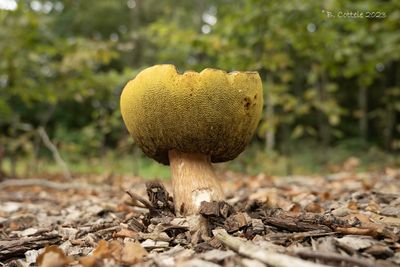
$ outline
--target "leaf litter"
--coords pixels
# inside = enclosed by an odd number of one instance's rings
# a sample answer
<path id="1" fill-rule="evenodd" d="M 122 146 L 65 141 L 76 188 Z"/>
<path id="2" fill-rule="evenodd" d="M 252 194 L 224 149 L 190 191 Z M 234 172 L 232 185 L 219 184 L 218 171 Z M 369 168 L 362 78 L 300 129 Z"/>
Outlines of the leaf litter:
<path id="1" fill-rule="evenodd" d="M 51 181 L 36 179 L 30 181 L 8 180 L 0 183 L 0 266 L 42 266 L 46 267 L 79 266 L 89 267 L 102 266 L 304 266 L 400 266 L 400 170 L 388 168 L 381 173 L 356 173 L 350 170 L 324 176 L 299 176 L 277 177 L 263 175 L 251 176 L 230 172 L 220 173 L 227 201 L 215 202 L 203 202 L 198 216 L 176 217 L 169 182 L 147 182 L 138 177 L 107 177 L 107 181 L 84 177 L 76 178 L 73 183 L 67 183 L 55 178 Z"/>

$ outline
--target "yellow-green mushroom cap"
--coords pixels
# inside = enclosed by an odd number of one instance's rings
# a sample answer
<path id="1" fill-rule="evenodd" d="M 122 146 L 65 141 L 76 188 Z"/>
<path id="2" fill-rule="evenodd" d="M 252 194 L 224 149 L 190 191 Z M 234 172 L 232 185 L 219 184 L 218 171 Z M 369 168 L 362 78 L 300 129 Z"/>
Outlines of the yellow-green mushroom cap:
<path id="1" fill-rule="evenodd" d="M 123 90 L 120 101 L 121 113 L 127 128 L 130 133 L 146 155 L 163 164 L 169 164 L 168 151 L 174 149 L 187 153 L 199 153 L 210 155 L 212 162 L 222 162 L 234 159 L 242 152 L 250 141 L 258 125 L 263 105 L 263 97 L 262 82 L 257 72 L 235 72 L 227 73 L 221 70 L 207 68 L 200 72 L 189 71 L 182 74 L 178 73 L 174 65 L 155 65 L 140 72 L 133 80 L 129 81 Z"/>

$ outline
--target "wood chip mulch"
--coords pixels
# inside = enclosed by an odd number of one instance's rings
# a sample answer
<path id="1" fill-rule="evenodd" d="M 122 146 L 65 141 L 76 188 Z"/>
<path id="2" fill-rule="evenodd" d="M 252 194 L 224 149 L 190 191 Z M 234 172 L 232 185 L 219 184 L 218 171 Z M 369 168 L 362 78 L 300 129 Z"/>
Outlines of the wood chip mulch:
<path id="1" fill-rule="evenodd" d="M 380 173 L 357 173 L 350 171 L 323 176 L 302 176 L 274 177 L 262 175 L 250 176 L 229 172 L 219 174 L 227 197 L 225 202 L 203 202 L 200 209 L 200 216 L 180 217 L 175 216 L 169 182 L 147 182 L 137 177 L 111 177 L 95 178 L 81 177 L 68 182 L 51 179 L 11 179 L 0 182 L 0 266 L 41 266 L 50 267 L 79 265 L 84 267 L 105 266 L 211 266 L 306 266 L 400 266 L 400 170 L 388 168 Z"/>

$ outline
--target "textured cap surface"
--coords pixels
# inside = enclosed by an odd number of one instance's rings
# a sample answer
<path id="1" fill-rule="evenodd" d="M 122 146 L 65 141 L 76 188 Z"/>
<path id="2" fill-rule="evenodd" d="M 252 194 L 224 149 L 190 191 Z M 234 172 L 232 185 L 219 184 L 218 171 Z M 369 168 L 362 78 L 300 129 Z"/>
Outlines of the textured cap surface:
<path id="1" fill-rule="evenodd" d="M 211 155 L 211 162 L 223 162 L 233 159 L 239 155 L 250 141 L 259 121 L 263 105 L 263 93 L 261 80 L 257 72 L 237 72 L 227 73 L 223 71 L 214 69 L 205 69 L 199 73 L 191 71 L 179 74 L 174 65 L 156 65 L 142 71 L 132 80 L 127 83 L 121 95 L 120 103 L 122 116 L 128 130 L 146 155 L 164 164 L 169 164 L 168 151 L 174 149 L 188 153 L 201 153 Z"/>

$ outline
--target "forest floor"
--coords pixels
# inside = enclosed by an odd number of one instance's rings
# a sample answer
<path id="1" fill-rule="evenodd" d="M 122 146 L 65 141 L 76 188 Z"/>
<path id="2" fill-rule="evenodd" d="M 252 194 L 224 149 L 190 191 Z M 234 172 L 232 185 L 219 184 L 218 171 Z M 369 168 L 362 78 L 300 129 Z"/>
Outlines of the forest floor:
<path id="1" fill-rule="evenodd" d="M 149 182 L 139 177 L 115 176 L 85 176 L 66 181 L 56 177 L 43 177 L 39 179 L 13 179 L 0 182 L 0 266 L 27 266 L 38 265 L 48 267 L 82 265 L 86 267 L 97 266 L 200 266 L 204 267 L 223 266 L 373 266 L 400 266 L 400 170 L 386 167 L 385 171 L 374 173 L 359 173 L 349 170 L 322 176 L 294 176 L 280 177 L 263 175 L 251 176 L 230 172 L 219 173 L 226 196 L 226 202 L 202 203 L 199 216 L 179 217 L 174 215 L 170 181 Z"/>

